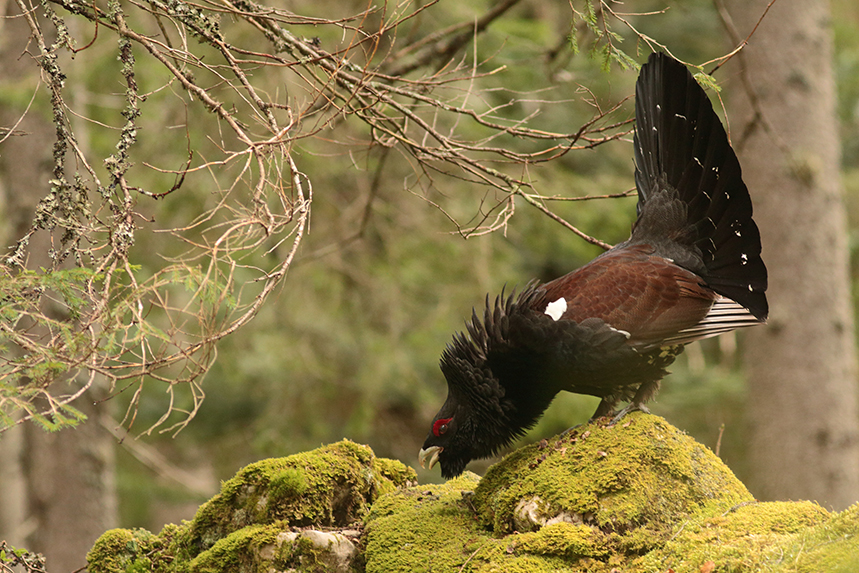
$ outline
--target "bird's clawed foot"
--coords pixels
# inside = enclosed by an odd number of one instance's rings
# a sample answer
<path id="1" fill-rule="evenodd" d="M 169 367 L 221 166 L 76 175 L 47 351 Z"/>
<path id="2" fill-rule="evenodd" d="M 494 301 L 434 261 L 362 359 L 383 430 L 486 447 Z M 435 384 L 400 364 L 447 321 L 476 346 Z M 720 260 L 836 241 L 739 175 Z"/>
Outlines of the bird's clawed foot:
<path id="1" fill-rule="evenodd" d="M 571 427 L 562 432 L 558 437 L 563 438 L 582 427 L 602 420 L 601 425 L 604 424 L 604 427 L 612 427 L 628 414 L 635 411 L 640 411 L 650 415 L 650 411 L 644 403 L 633 400 L 625 407 L 619 411 L 615 412 L 613 408 L 613 403 L 603 400 L 591 418 L 585 424 L 578 424 Z M 606 418 L 609 420 L 607 424 L 605 422 Z"/>
<path id="2" fill-rule="evenodd" d="M 608 426 L 612 426 L 616 424 L 623 418 L 628 414 L 634 411 L 640 411 L 647 414 L 651 414 L 649 410 L 643 403 L 638 403 L 634 401 L 631 402 L 614 416 Z"/>
<path id="3" fill-rule="evenodd" d="M 573 432 L 586 425 L 587 424 L 577 424 L 563 431 L 559 436 L 561 439 L 565 437 L 569 434 Z M 590 420 L 586 423 L 589 423 L 593 420 Z"/>

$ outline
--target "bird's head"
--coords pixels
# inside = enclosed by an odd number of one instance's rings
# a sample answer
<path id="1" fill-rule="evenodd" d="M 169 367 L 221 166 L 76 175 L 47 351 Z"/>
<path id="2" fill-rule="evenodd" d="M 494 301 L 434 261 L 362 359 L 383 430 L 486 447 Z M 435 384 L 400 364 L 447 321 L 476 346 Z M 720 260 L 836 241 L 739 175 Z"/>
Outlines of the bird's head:
<path id="1" fill-rule="evenodd" d="M 447 479 L 460 475 L 471 460 L 493 456 L 498 449 L 510 443 L 518 434 L 503 412 L 511 407 L 504 398 L 504 391 L 488 372 L 481 372 L 470 365 L 460 365 L 461 370 L 453 374 L 443 360 L 443 368 L 448 376 L 449 393 L 446 401 L 434 418 L 430 429 L 419 455 L 420 464 L 431 469 L 436 463 L 440 464 L 442 476 Z M 451 376 L 456 380 L 464 376 L 473 381 L 475 372 L 483 374 L 481 383 L 472 382 L 470 390 L 482 389 L 484 396 L 476 396 L 460 387 L 456 381 L 451 385 Z"/>
<path id="2" fill-rule="evenodd" d="M 462 473 L 469 462 L 479 456 L 473 449 L 473 442 L 469 435 L 473 433 L 471 417 L 464 411 L 459 412 L 447 410 L 449 399 L 433 421 L 430 431 L 419 454 L 419 459 L 421 466 L 431 469 L 437 462 L 440 466 L 442 475 L 445 479 L 449 479 Z"/>

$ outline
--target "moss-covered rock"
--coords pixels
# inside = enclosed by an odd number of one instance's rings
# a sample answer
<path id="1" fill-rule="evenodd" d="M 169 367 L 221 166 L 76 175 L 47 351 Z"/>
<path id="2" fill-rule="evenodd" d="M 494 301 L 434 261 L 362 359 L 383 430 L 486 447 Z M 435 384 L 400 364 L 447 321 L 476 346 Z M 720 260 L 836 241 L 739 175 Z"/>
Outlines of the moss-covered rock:
<path id="1" fill-rule="evenodd" d="M 345 440 L 313 451 L 282 458 L 264 460 L 245 467 L 234 477 L 222 484 L 221 492 L 201 506 L 193 520 L 179 525 L 167 525 L 157 537 L 143 530 L 112 530 L 102 535 L 88 555 L 89 570 L 96 573 L 110 573 L 150 571 L 208 573 L 222 571 L 255 573 L 273 570 L 320 571 L 347 570 L 352 564 L 359 535 L 358 530 L 350 530 L 352 539 L 315 530 L 297 532 L 297 528 L 348 528 L 359 524 L 379 496 L 417 482 L 414 470 L 396 461 L 376 458 L 369 447 Z"/>
<path id="2" fill-rule="evenodd" d="M 88 569 L 89 573 L 144 573 L 158 569 L 158 564 L 153 562 L 153 558 L 156 562 L 162 554 L 163 544 L 161 539 L 146 530 L 140 529 L 114 529 L 108 531 L 101 536 L 87 555 Z"/>
<path id="3" fill-rule="evenodd" d="M 475 518 L 474 513 L 463 493 L 472 491 L 477 485 L 480 477 L 467 472 L 461 476 L 442 485 L 418 486 L 383 496 L 375 503 L 366 521 L 365 535 L 366 545 L 365 558 L 367 571 L 390 572 L 454 571 L 466 562 L 470 553 L 482 544 L 492 539 L 490 533 L 482 529 Z"/>
<path id="4" fill-rule="evenodd" d="M 474 504 L 482 523 L 497 534 L 531 530 L 557 521 L 589 526 L 606 540 L 614 551 L 630 555 L 641 555 L 667 540 L 677 522 L 706 508 L 712 511 L 723 511 L 741 502 L 754 499 L 748 491 L 713 453 L 658 417 L 632 413 L 622 424 L 608 427 L 594 423 L 555 439 L 520 449 L 490 469 L 475 491 Z"/>
<path id="5" fill-rule="evenodd" d="M 366 519 L 366 572 L 392 571 L 553 572 L 628 573 L 672 571 L 676 573 L 774 571 L 859 571 L 859 507 L 834 516 L 812 502 L 759 503 L 713 453 L 655 415 L 633 414 L 616 426 L 590 424 L 572 433 L 516 450 L 497 464 L 477 483 L 472 475 L 440 486 L 411 488 L 379 498 Z"/>
<path id="6" fill-rule="evenodd" d="M 192 523 L 190 543 L 201 551 L 207 549 L 229 534 L 251 525 L 282 522 L 289 526 L 301 526 L 344 527 L 361 519 L 366 515 L 369 505 L 380 495 L 416 480 L 415 471 L 401 464 L 376 458 L 369 447 L 344 440 L 323 448 L 282 458 L 264 460 L 245 467 L 233 478 L 224 483 L 219 494 L 200 507 Z"/>
<path id="7" fill-rule="evenodd" d="M 449 571 L 535 573 L 557 571 L 600 573 L 701 572 L 859 572 L 859 504 L 835 516 L 812 502 L 758 503 L 714 454 L 658 417 L 635 413 L 613 427 L 593 423 L 573 432 L 515 451 L 490 469 L 484 478 L 468 473 L 443 485 L 417 486 L 414 471 L 397 461 L 377 459 L 369 448 L 346 441 L 295 456 L 252 463 L 223 485 L 221 493 L 200 507 L 193 521 L 167 526 L 156 536 L 142 530 L 110 530 L 101 537 L 88 555 L 90 573 L 181 573 L 360 572 L 444 572 Z"/>
<path id="8" fill-rule="evenodd" d="M 699 573 L 706 564 L 713 563 L 712 571 L 725 572 L 771 571 L 776 572 L 836 572 L 859 571 L 859 506 L 855 506 L 840 514 L 833 516 L 815 503 L 803 502 L 772 502 L 747 504 L 723 513 L 709 516 L 703 515 L 684 522 L 670 541 L 647 555 L 639 561 L 640 570 L 672 570 L 678 573 Z"/>

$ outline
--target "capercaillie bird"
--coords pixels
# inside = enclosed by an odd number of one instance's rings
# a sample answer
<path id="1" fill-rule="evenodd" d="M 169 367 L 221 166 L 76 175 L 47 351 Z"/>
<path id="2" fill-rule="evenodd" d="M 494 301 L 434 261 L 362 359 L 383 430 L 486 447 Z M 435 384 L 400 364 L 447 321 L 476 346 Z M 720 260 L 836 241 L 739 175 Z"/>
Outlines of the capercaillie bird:
<path id="1" fill-rule="evenodd" d="M 635 90 L 635 179 L 638 196 L 637 215 L 630 237 L 575 271 L 547 283 L 532 282 L 520 293 L 487 300 L 482 320 L 474 312 L 463 333 L 457 333 L 442 354 L 440 366 L 448 385 L 448 397 L 435 417 L 420 454 L 421 465 L 439 463 L 444 478 L 460 475 L 469 461 L 491 456 L 532 427 L 560 390 L 602 398 L 592 419 L 612 414 L 619 401 L 630 401 L 615 419 L 635 409 L 643 410 L 677 355 L 691 342 L 767 321 L 767 270 L 762 260 L 759 230 L 752 219 L 752 202 L 741 175 L 741 167 L 707 95 L 683 64 L 662 53 L 654 53 L 641 69 Z"/>

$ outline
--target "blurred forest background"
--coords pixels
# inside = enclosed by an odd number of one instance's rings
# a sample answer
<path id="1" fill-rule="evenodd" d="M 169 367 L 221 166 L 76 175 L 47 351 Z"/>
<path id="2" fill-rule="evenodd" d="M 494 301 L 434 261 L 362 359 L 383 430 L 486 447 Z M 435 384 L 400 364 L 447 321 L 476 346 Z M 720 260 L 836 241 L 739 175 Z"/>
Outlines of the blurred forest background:
<path id="1" fill-rule="evenodd" d="M 437 362 L 443 348 L 487 293 L 567 273 L 603 251 L 596 240 L 614 244 L 627 238 L 635 208 L 631 135 L 635 63 L 661 47 L 708 73 L 735 47 L 721 1 L 605 3 L 520 1 L 434 2 L 290 1 L 134 2 L 3 1 L 0 40 L 0 231 L 3 243 L 0 353 L 0 539 L 35 550 L 69 572 L 83 564 L 83 557 L 50 557 L 60 543 L 46 524 L 89 519 L 75 502 L 103 508 L 103 516 L 82 530 L 96 532 L 115 526 L 158 529 L 186 518 L 242 465 L 263 458 L 289 455 L 346 437 L 413 466 L 430 421 L 447 393 Z M 754 482 L 755 462 L 748 449 L 748 391 L 742 363 L 744 332 L 692 345 L 673 367 L 651 409 L 717 452 L 743 482 Z M 834 0 L 831 5 L 842 173 L 851 260 L 856 258 L 859 220 L 859 6 L 852 0 Z M 561 395 L 523 443 L 532 442 L 585 421 L 596 405 L 590 397 Z M 716 103 L 743 89 L 736 67 L 715 71 Z M 72 487 L 79 468 L 90 467 L 100 485 L 84 495 Z M 768 6 L 763 2 L 752 19 L 737 24 L 744 39 Z M 53 508 L 62 490 L 78 500 Z M 418 471 L 422 482 L 439 481 L 438 472 Z M 492 459 L 469 467 L 480 474 Z"/>

